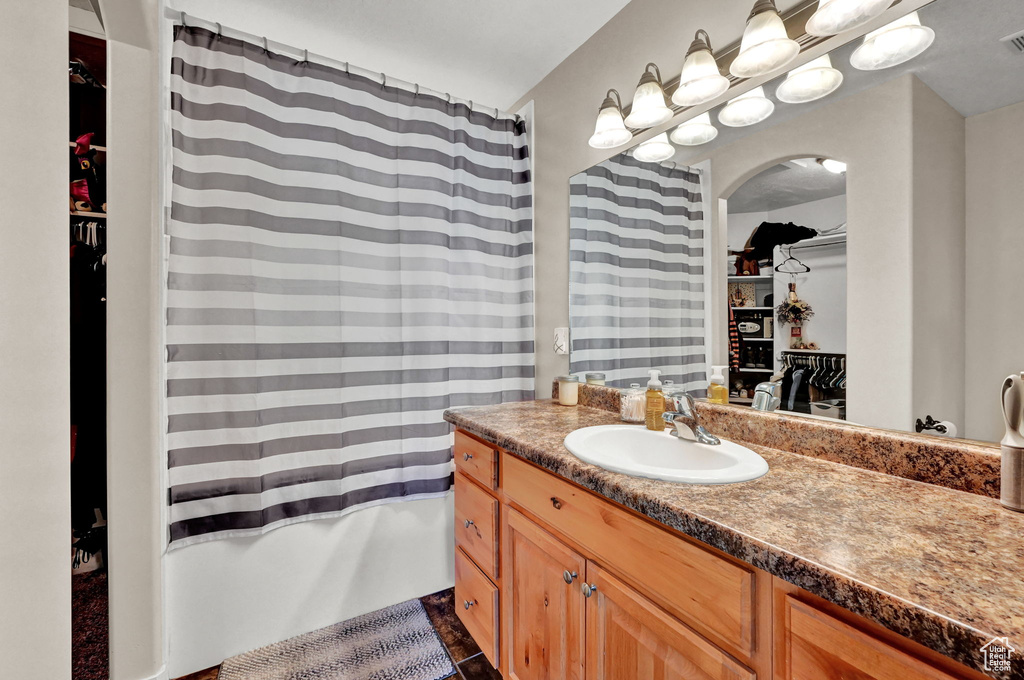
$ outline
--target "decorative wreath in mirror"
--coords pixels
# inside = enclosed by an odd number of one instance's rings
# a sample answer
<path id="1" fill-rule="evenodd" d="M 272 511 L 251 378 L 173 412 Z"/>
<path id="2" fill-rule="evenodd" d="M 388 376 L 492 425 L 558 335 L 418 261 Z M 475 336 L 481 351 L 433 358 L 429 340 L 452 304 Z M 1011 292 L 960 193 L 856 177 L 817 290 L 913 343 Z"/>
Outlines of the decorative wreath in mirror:
<path id="1" fill-rule="evenodd" d="M 801 299 L 797 296 L 795 283 L 790 283 L 788 296 L 776 309 L 776 315 L 780 324 L 787 325 L 798 325 L 814 316 L 814 312 L 809 303 Z"/>

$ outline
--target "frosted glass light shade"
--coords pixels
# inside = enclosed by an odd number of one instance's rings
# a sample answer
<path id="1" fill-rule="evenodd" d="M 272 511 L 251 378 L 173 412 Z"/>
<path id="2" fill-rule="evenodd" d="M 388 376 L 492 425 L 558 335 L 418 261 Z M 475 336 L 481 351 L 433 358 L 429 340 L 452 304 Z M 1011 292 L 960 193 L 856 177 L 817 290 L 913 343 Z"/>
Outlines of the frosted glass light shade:
<path id="1" fill-rule="evenodd" d="M 805 27 L 807 34 L 815 36 L 829 36 L 844 32 L 862 25 L 881 14 L 892 5 L 894 0 L 819 0 L 818 8 L 808 21 Z"/>
<path id="2" fill-rule="evenodd" d="M 730 85 L 728 78 L 722 75 L 708 43 L 700 35 L 708 35 L 701 30 L 692 44 L 684 61 L 678 87 L 672 97 L 672 102 L 679 106 L 694 106 L 708 102 L 725 93 Z"/>
<path id="3" fill-rule="evenodd" d="M 619 105 L 611 97 L 611 90 L 599 112 L 594 133 L 590 138 L 588 143 L 592 148 L 606 149 L 618 147 L 630 141 L 633 135 L 625 126 Z"/>
<path id="4" fill-rule="evenodd" d="M 866 35 L 863 44 L 856 49 L 851 57 L 851 65 L 860 70 L 879 70 L 892 67 L 906 62 L 922 54 L 934 42 L 935 34 L 931 28 L 922 25 L 916 11 Z"/>
<path id="5" fill-rule="evenodd" d="M 706 112 L 681 124 L 674 129 L 670 136 L 672 142 L 685 146 L 698 146 L 710 142 L 718 136 L 718 130 L 711 123 L 710 114 Z"/>
<path id="6" fill-rule="evenodd" d="M 719 121 L 723 124 L 730 127 L 742 127 L 756 124 L 768 118 L 774 110 L 774 103 L 765 97 L 763 87 L 758 87 L 729 101 L 719 114 Z"/>
<path id="7" fill-rule="evenodd" d="M 820 164 L 828 171 L 835 174 L 842 174 L 846 172 L 847 168 L 847 164 L 841 161 L 830 159 L 820 159 Z"/>
<path id="8" fill-rule="evenodd" d="M 654 127 L 668 121 L 673 115 L 671 109 L 667 106 L 665 94 L 661 83 L 660 72 L 657 77 L 649 70 L 653 67 L 656 72 L 658 68 L 653 64 L 648 64 L 634 94 L 631 110 L 625 121 L 626 126 L 637 129 Z"/>
<path id="9" fill-rule="evenodd" d="M 832 66 L 829 56 L 824 55 L 788 73 L 787 79 L 776 89 L 776 97 L 781 101 L 787 103 L 805 103 L 820 99 L 830 94 L 839 88 L 843 81 L 843 74 Z"/>
<path id="10" fill-rule="evenodd" d="M 662 132 L 654 137 L 640 144 L 634 151 L 634 158 L 643 162 L 660 162 L 671 158 L 675 153 L 675 149 L 669 141 L 666 133 Z"/>
<path id="11" fill-rule="evenodd" d="M 800 44 L 789 38 L 784 23 L 771 2 L 770 7 L 750 17 L 743 34 L 740 51 L 730 66 L 730 73 L 739 78 L 750 78 L 770 73 L 782 68 L 791 62 L 800 52 Z"/>

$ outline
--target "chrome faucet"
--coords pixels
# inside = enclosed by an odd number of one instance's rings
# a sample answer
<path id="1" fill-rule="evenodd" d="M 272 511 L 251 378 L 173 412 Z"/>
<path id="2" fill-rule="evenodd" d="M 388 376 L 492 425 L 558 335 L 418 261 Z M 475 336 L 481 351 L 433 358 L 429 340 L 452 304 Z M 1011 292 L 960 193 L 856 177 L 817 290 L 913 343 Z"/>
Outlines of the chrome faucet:
<path id="1" fill-rule="evenodd" d="M 765 411 L 774 411 L 781 405 L 781 399 L 778 395 L 780 383 L 764 382 L 756 386 L 751 406 L 756 410 Z"/>
<path id="2" fill-rule="evenodd" d="M 685 400 L 686 412 L 681 410 L 664 412 L 662 418 L 673 427 L 672 434 L 681 439 L 692 440 L 702 444 L 711 445 L 718 445 L 722 443 L 719 438 L 709 433 L 699 422 L 694 400 L 690 395 L 686 394 L 674 399 L 675 407 L 681 409 Z"/>

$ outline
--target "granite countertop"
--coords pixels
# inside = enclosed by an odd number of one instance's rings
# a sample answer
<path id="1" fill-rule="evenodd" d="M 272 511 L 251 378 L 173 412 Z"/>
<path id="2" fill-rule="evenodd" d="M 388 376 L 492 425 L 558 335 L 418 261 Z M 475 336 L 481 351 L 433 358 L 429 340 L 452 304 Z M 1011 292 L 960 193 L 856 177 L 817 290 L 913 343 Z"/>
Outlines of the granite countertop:
<path id="1" fill-rule="evenodd" d="M 757 481 L 726 485 L 690 485 L 631 477 L 584 463 L 566 450 L 562 441 L 569 432 L 587 426 L 621 423 L 616 413 L 582 406 L 561 407 L 552 399 L 446 411 L 445 420 L 556 474 L 865 617 L 979 671 L 984 663 L 979 648 L 994 637 L 1008 637 L 1013 648 L 1024 650 L 1024 515 L 1004 510 L 995 499 L 783 451 L 751 445 L 769 463 L 770 471 Z M 1010 672 L 990 676 L 1002 679 L 1024 680 L 1024 659 L 1015 659 Z"/>

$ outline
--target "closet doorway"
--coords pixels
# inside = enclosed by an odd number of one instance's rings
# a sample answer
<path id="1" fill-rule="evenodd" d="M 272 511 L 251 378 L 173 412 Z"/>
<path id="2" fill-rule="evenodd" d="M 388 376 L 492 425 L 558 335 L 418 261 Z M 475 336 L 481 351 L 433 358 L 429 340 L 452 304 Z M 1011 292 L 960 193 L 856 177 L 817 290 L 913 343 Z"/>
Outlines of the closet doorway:
<path id="1" fill-rule="evenodd" d="M 73 31 L 69 33 L 69 207 L 71 448 L 70 455 L 71 496 L 72 672 L 73 680 L 106 680 L 109 676 L 108 590 L 106 565 L 107 465 L 106 419 L 106 242 L 106 43 L 102 38 Z"/>

